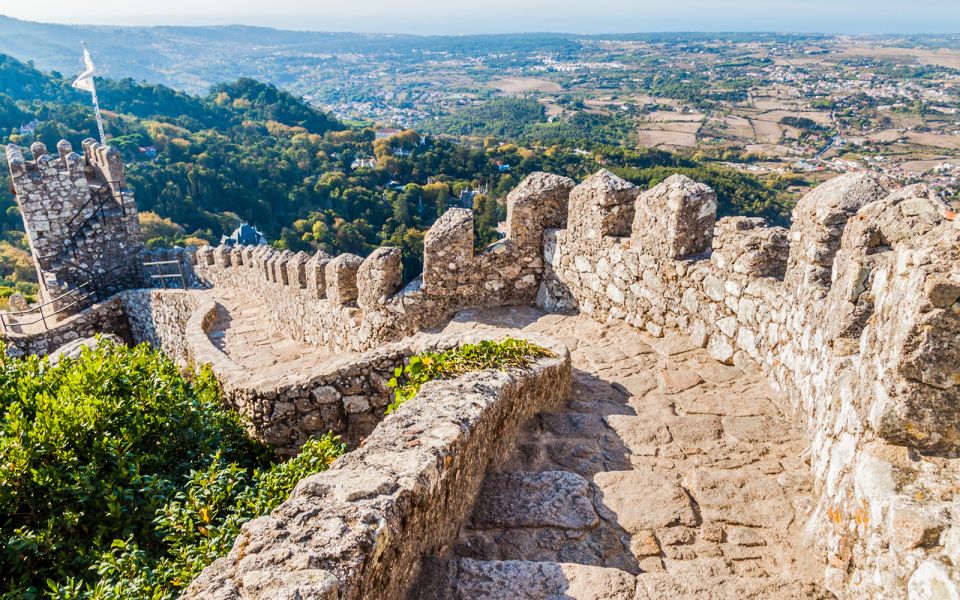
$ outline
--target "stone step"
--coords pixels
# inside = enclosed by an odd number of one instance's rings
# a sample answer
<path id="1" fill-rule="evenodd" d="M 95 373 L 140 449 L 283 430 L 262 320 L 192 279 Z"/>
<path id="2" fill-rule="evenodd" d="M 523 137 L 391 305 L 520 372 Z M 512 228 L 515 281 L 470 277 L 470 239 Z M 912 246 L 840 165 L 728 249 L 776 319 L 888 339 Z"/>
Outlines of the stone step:
<path id="1" fill-rule="evenodd" d="M 836 600 L 835 596 L 817 583 L 781 579 L 772 577 L 715 576 L 706 575 L 702 572 L 679 575 L 664 573 L 643 573 L 636 578 L 637 582 L 635 600 Z"/>
<path id="2" fill-rule="evenodd" d="M 491 561 L 460 559 L 445 561 L 431 559 L 426 561 L 420 579 L 409 596 L 409 600 L 634 600 L 636 581 L 634 576 L 618 569 L 589 566 L 571 563 L 539 562 L 517 560 Z"/>
<path id="3" fill-rule="evenodd" d="M 546 471 L 542 472 L 503 472 L 489 475 L 484 482 L 470 520 L 470 527 L 474 529 L 496 529 L 550 527 L 564 529 L 585 529 L 594 527 L 600 522 L 592 503 L 593 493 L 589 482 L 580 475 L 565 471 Z"/>
<path id="4" fill-rule="evenodd" d="M 543 471 L 539 472 L 501 472 L 488 475 L 470 517 L 453 547 L 453 556 L 466 559 L 506 561 L 517 560 L 544 562 L 570 563 L 618 569 L 631 573 L 639 572 L 638 560 L 631 554 L 627 534 L 616 525 L 616 515 L 601 514 L 595 503 L 595 488 L 586 478 L 568 471 Z"/>
<path id="5" fill-rule="evenodd" d="M 536 416 L 537 429 L 542 433 L 546 433 L 557 437 L 598 439 L 606 434 L 611 433 L 611 429 L 607 426 L 602 415 L 577 412 L 565 412 L 561 413 L 542 413 Z"/>
<path id="6" fill-rule="evenodd" d="M 629 451 L 615 430 L 609 426 L 604 415 L 577 412 L 561 413 L 541 413 L 533 421 L 524 440 L 518 444 L 516 450 L 502 466 L 503 470 L 536 472 L 555 471 L 571 471 L 587 478 L 600 471 L 630 469 Z"/>

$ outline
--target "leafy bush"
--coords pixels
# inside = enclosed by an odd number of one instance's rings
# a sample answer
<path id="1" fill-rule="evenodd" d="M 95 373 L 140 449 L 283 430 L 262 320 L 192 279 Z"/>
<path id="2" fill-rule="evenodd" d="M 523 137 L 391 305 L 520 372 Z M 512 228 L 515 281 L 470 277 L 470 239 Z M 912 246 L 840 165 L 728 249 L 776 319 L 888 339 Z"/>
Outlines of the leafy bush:
<path id="1" fill-rule="evenodd" d="M 205 368 L 188 381 L 170 359 L 144 345 L 130 349 L 105 343 L 75 359 L 64 359 L 54 366 L 37 357 L 9 358 L 0 343 L 0 503 L 0 591 L 16 596 L 160 598 L 170 596 L 212 560 L 227 551 L 243 522 L 268 511 L 284 500 L 298 478 L 325 468 L 344 448 L 331 436 L 308 443 L 300 458 L 272 466 L 268 449 L 247 436 L 240 418 L 221 404 L 213 374 Z"/>
<path id="2" fill-rule="evenodd" d="M 207 468 L 193 472 L 184 489 L 158 511 L 155 522 L 164 542 L 164 553 L 158 560 L 142 549 L 132 537 L 125 540 L 115 540 L 110 552 L 96 567 L 102 578 L 97 587 L 85 596 L 92 598 L 169 598 L 192 581 L 212 561 L 228 553 L 245 522 L 268 513 L 285 500 L 298 482 L 309 475 L 325 470 L 346 449 L 339 439 L 328 433 L 321 438 L 308 441 L 297 457 L 267 469 L 256 471 L 252 477 L 235 463 L 226 463 L 219 453 Z"/>
<path id="3" fill-rule="evenodd" d="M 388 387 L 394 391 L 394 399 L 386 409 L 388 414 L 416 395 L 423 384 L 430 380 L 453 378 L 468 372 L 492 369 L 522 368 L 528 366 L 533 359 L 553 355 L 550 351 L 529 342 L 507 337 L 504 341 L 482 341 L 476 344 L 465 344 L 440 353 L 428 352 L 413 356 L 405 367 L 396 367 L 393 377 L 388 381 Z"/>

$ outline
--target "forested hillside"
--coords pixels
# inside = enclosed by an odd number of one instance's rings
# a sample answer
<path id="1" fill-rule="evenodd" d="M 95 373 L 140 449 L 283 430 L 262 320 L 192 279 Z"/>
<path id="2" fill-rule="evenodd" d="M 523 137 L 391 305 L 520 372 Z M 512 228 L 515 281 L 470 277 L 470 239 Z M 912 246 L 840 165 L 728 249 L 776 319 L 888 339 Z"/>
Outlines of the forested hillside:
<path id="1" fill-rule="evenodd" d="M 494 107 L 500 114 L 460 115 L 463 136 L 477 136 L 471 144 L 405 131 L 379 135 L 370 127 L 345 125 L 277 87 L 248 79 L 214 86 L 208 96 L 193 96 L 164 87 L 127 80 L 97 80 L 110 143 L 120 149 L 128 166 L 128 182 L 136 195 L 148 247 L 213 243 L 243 220 L 257 226 L 275 246 L 296 250 L 367 253 L 382 243 L 403 247 L 407 279 L 419 272 L 423 233 L 446 208 L 457 204 L 475 209 L 478 245 L 495 239 L 495 226 L 504 216 L 503 198 L 522 177 L 535 170 L 547 170 L 580 178 L 604 165 L 641 184 L 656 183 L 677 168 L 718 187 L 722 213 L 750 212 L 781 220 L 786 213 L 775 189 L 749 177 L 660 151 L 638 150 L 616 145 L 618 122 L 546 122 L 532 105 L 506 101 Z M 61 73 L 43 73 L 30 66 L 0 54 L 0 127 L 4 140 L 26 146 L 39 139 L 52 148 L 63 137 L 79 148 L 82 139 L 97 135 L 88 96 L 72 89 Z M 33 274 L 20 221 L 4 170 L 0 199 L 0 269 L 7 286 L 28 287 Z M 20 127 L 36 121 L 32 134 Z"/>

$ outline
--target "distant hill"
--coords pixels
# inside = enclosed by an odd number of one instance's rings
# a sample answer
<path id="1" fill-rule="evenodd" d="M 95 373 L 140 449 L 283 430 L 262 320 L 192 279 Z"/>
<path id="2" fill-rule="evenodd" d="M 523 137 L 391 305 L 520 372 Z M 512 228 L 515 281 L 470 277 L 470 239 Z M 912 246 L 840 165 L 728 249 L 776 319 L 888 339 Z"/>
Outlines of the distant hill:
<path id="1" fill-rule="evenodd" d="M 101 75 L 117 79 L 126 78 L 163 84 L 194 93 L 205 93 L 213 82 L 235 79 L 242 76 L 263 76 L 262 69 L 246 58 L 261 55 L 266 47 L 304 43 L 296 32 L 280 32 L 264 28 L 242 27 L 126 27 L 61 25 L 37 23 L 0 16 L 0 52 L 31 63 L 41 69 L 59 72 L 69 76 L 82 70 L 80 43 L 85 41 L 93 54 Z"/>
<path id="2" fill-rule="evenodd" d="M 102 75 L 116 79 L 127 78 L 161 84 L 196 94 L 206 93 L 213 84 L 247 77 L 289 88 L 301 73 L 301 67 L 332 53 L 409 54 L 412 50 L 459 53 L 475 53 L 513 51 L 559 52 L 577 39 L 629 39 L 656 42 L 674 41 L 679 37 L 692 40 L 727 39 L 765 39 L 774 35 L 759 33 L 651 33 L 583 36 L 578 34 L 549 33 L 431 36 L 293 31 L 251 26 L 137 27 L 45 24 L 20 20 L 0 15 L 0 52 L 34 64 L 39 68 L 71 75 L 81 70 L 80 42 L 85 41 L 93 54 Z"/>

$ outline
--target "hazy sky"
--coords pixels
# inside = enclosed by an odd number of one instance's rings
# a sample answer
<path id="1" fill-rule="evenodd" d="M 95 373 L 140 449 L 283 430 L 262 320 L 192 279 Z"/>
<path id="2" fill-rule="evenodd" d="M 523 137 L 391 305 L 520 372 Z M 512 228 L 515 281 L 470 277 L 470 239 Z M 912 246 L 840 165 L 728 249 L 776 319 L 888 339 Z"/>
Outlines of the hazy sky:
<path id="1" fill-rule="evenodd" d="M 442 0 L 152 0 L 0 0 L 0 14 L 29 20 L 66 23 L 143 24 L 249 24 L 293 29 L 428 33 L 461 33 L 555 31 L 581 33 L 667 31 L 776 31 L 865 33 L 960 32 L 960 0 Z"/>

